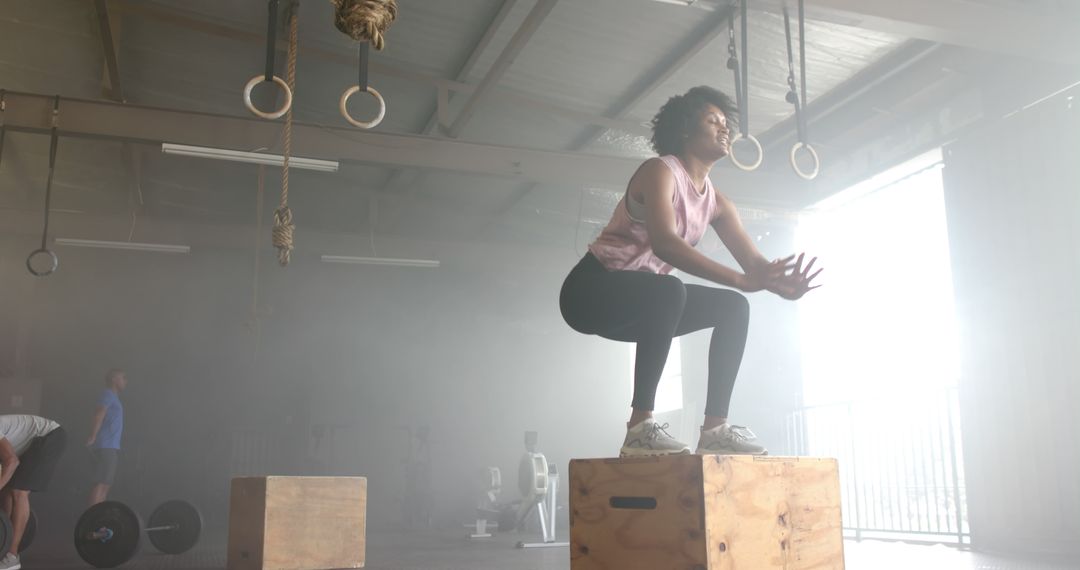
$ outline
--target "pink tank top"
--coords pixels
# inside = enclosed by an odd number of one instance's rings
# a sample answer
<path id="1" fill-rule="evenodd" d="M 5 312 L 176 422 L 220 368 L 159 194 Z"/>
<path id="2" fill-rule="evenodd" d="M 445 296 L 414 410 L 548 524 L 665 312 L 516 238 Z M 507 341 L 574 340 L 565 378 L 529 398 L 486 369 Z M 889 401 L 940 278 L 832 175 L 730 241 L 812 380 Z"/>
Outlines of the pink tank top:
<path id="1" fill-rule="evenodd" d="M 616 207 L 611 219 L 599 236 L 587 249 L 609 270 L 646 271 L 661 274 L 669 274 L 674 268 L 660 259 L 653 252 L 643 217 L 639 220 L 632 216 L 627 202 L 630 198 L 628 190 Z M 689 175 L 678 158 L 672 155 L 659 157 L 671 169 L 676 181 L 673 202 L 677 234 L 692 246 L 696 246 L 716 214 L 716 199 L 714 187 L 706 176 L 704 194 L 698 193 Z"/>

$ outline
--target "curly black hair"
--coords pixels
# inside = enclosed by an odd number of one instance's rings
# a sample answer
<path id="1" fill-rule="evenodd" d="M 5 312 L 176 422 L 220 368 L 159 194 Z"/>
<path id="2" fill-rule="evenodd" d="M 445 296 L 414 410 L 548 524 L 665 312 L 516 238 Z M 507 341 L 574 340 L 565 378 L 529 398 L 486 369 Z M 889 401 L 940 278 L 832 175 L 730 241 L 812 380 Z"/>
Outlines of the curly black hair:
<path id="1" fill-rule="evenodd" d="M 708 104 L 716 105 L 724 114 L 729 128 L 734 131 L 737 127 L 739 118 L 737 105 L 729 96 L 716 89 L 706 86 L 698 86 L 690 89 L 684 94 L 671 97 L 661 108 L 651 122 L 653 132 L 651 143 L 654 150 L 660 155 L 678 154 L 682 151 L 686 136 L 701 110 Z"/>

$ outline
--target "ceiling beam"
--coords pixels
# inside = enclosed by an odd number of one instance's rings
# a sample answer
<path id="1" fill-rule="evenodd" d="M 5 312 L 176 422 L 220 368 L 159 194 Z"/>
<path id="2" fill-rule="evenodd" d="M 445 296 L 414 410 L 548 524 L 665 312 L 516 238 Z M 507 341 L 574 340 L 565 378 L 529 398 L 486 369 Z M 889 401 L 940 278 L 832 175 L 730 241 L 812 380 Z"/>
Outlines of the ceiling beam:
<path id="1" fill-rule="evenodd" d="M 496 33 L 519 0 L 503 0 L 480 38 L 473 47 L 470 53 L 455 75 L 455 81 L 464 82 L 472 72 L 477 62 L 489 46 Z M 436 100 L 419 134 L 426 135 L 434 133 L 436 125 L 447 126 L 439 119 L 449 103 L 448 93 L 445 88 L 439 87 L 436 96 Z M 392 215 L 395 224 L 400 220 L 405 208 L 411 207 L 415 202 L 416 188 L 421 184 L 418 179 L 415 183 L 408 185 L 407 199 L 399 202 L 398 207 Z M 388 177 L 380 192 L 382 193 L 391 188 L 398 188 L 404 186 L 403 180 L 406 176 L 406 170 L 396 168 Z"/>
<path id="2" fill-rule="evenodd" d="M 504 0 L 488 25 L 484 33 L 474 46 L 465 62 L 460 67 L 455 76 L 455 81 L 465 82 L 474 69 L 478 61 L 490 44 L 496 33 L 519 0 Z M 435 106 L 430 113 L 420 134 L 431 134 L 438 123 L 439 115 L 439 104 L 437 100 Z"/>
<path id="3" fill-rule="evenodd" d="M 293 155 L 375 165 L 444 170 L 522 180 L 601 185 L 622 184 L 638 164 L 635 159 L 481 144 L 413 135 L 400 135 L 305 123 L 293 123 Z M 60 130 L 62 135 L 157 144 L 165 142 L 246 150 L 265 147 L 280 136 L 280 123 L 245 117 L 162 109 L 126 104 L 65 98 L 61 103 Z M 50 127 L 51 95 L 8 92 L 7 97 L 6 125 L 8 130 L 48 134 Z"/>
<path id="4" fill-rule="evenodd" d="M 341 161 L 347 174 L 349 164 L 413 168 L 501 178 L 510 181 L 546 183 L 575 187 L 621 188 L 640 164 L 640 159 L 473 143 L 443 138 L 381 133 L 350 128 L 297 122 L 293 126 L 293 155 Z M 66 98 L 61 102 L 60 135 L 64 136 L 159 145 L 163 142 L 244 150 L 265 147 L 280 136 L 280 123 L 247 117 L 164 109 L 103 101 Z M 730 194 L 744 205 L 778 205 L 773 201 L 801 185 L 793 176 L 766 172 L 744 173 L 732 168 L 714 169 L 712 177 L 715 184 L 739 190 Z M 12 131 L 46 134 L 50 132 L 53 95 L 7 92 L 6 127 Z"/>
<path id="5" fill-rule="evenodd" d="M 466 101 L 453 122 L 446 130 L 447 137 L 458 138 L 467 124 L 474 114 L 478 103 L 487 96 L 506 72 L 553 9 L 558 0 L 537 0 L 535 5 L 504 49 L 496 59 L 475 90 Z"/>
<path id="6" fill-rule="evenodd" d="M 126 103 L 118 56 L 119 48 L 120 20 L 118 12 L 109 9 L 109 0 L 93 0 L 98 17 L 98 28 L 101 41 L 104 59 L 103 81 L 102 90 L 104 95 L 120 103 Z M 131 203 L 132 215 L 143 208 L 145 204 L 142 189 L 141 156 L 135 146 L 124 141 L 121 150 L 123 163 L 131 185 Z"/>
<path id="7" fill-rule="evenodd" d="M 95 7 L 98 18 L 98 27 L 104 59 L 105 66 L 103 82 L 103 91 L 112 99 L 124 103 L 124 93 L 118 61 L 118 49 L 119 19 L 109 9 L 107 0 L 94 0 Z"/>
<path id="8" fill-rule="evenodd" d="M 500 258 L 500 271 L 512 265 L 515 270 L 535 271 L 536 259 L 559 258 L 562 252 L 549 246 L 519 241 L 508 243 L 504 240 L 485 243 L 458 239 L 427 239 L 414 236 L 379 235 L 379 253 L 393 252 L 396 257 L 440 259 L 444 265 L 473 268 Z M 241 255 L 235 259 L 249 259 L 253 249 L 252 237 L 255 224 L 251 216 L 242 224 L 208 220 L 197 222 L 149 216 L 139 222 L 137 241 L 191 246 L 191 260 L 210 254 L 232 253 Z M 345 276 L 366 270 L 361 267 L 322 263 L 319 256 L 326 254 L 345 255 L 364 255 L 370 252 L 370 233 L 366 231 L 336 231 L 304 226 L 304 238 L 294 251 L 290 266 L 306 264 L 312 269 Z M 0 235 L 4 239 L 3 244 L 14 243 L 26 246 L 0 248 L 0 261 L 6 270 L 25 271 L 22 265 L 26 255 L 40 237 L 40 210 L 28 211 L 7 210 L 0 208 Z M 111 240 L 123 240 L 126 236 L 128 220 L 122 216 L 95 213 L 71 214 L 54 212 L 57 229 L 63 232 L 55 234 L 50 229 L 50 238 L 57 237 Z M 65 271 L 65 260 L 87 256 L 86 250 L 59 246 L 54 249 L 61 258 L 61 271 Z M 15 283 L 4 291 L 7 298 L 19 292 Z M 19 281 L 35 282 L 28 278 Z M 17 240 L 7 236 L 19 236 Z M 264 242 L 269 247 L 269 238 Z"/>
<path id="9" fill-rule="evenodd" d="M 1080 63 L 1080 35 L 1076 32 L 1080 25 L 1075 16 L 1060 10 L 1060 14 L 1048 14 L 1033 6 L 1024 7 L 1018 2 L 1011 5 L 962 0 L 815 0 L 806 4 L 806 19 L 822 21 L 895 35 L 1039 60 L 1073 64 Z M 784 0 L 758 0 L 755 7 L 779 12 Z"/>

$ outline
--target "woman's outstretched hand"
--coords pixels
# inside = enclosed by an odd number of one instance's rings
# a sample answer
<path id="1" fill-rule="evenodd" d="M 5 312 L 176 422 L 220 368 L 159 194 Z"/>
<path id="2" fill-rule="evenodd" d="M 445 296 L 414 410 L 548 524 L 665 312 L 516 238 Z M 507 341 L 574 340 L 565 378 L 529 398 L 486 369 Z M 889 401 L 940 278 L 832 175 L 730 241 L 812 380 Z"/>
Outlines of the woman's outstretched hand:
<path id="1" fill-rule="evenodd" d="M 766 289 L 785 299 L 792 300 L 798 300 L 809 291 L 822 286 L 811 284 L 814 278 L 822 272 L 822 267 L 810 274 L 810 272 L 818 258 L 813 258 L 803 267 L 805 254 L 800 253 L 796 262 L 786 267 L 784 274 L 770 282 Z M 788 260 L 795 256 L 790 256 Z M 786 269 L 791 269 L 790 273 Z"/>
<path id="2" fill-rule="evenodd" d="M 782 283 L 789 271 L 795 268 L 794 259 L 794 254 L 785 258 L 775 260 L 746 273 L 742 278 L 738 288 L 745 292 L 755 292 L 763 290 L 770 290 L 774 286 Z"/>

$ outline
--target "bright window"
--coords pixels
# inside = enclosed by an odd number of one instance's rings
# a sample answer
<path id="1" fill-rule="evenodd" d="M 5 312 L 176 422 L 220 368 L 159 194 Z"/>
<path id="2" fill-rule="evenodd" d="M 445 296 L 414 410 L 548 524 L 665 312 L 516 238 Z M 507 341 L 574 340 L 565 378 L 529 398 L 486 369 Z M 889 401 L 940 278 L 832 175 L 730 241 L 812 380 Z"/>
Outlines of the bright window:
<path id="1" fill-rule="evenodd" d="M 817 205 L 801 218 L 796 235 L 797 249 L 819 256 L 819 265 L 825 268 L 819 279 L 823 286 L 799 302 L 805 406 L 885 396 L 892 392 L 908 394 L 955 385 L 958 375 L 958 350 L 940 157 L 939 151 L 926 155 L 847 190 Z"/>

